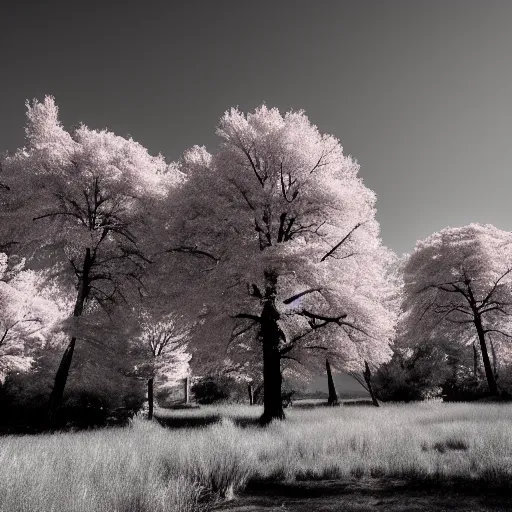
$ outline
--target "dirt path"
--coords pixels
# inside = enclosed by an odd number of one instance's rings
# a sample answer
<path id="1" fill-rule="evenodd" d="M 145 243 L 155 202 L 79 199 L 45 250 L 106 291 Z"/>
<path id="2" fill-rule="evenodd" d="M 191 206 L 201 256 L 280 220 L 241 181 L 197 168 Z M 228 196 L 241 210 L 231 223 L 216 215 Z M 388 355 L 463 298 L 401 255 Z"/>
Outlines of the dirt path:
<path id="1" fill-rule="evenodd" d="M 251 485 L 239 496 L 232 501 L 216 507 L 215 511 L 232 512 L 364 512 L 376 511 L 387 512 L 416 512 L 433 511 L 438 512 L 451 511 L 480 512 L 512 510 L 512 494 L 501 493 L 497 494 L 491 491 L 471 489 L 425 488 L 398 481 L 370 480 L 361 479 L 347 482 L 337 481 L 303 482 Z"/>

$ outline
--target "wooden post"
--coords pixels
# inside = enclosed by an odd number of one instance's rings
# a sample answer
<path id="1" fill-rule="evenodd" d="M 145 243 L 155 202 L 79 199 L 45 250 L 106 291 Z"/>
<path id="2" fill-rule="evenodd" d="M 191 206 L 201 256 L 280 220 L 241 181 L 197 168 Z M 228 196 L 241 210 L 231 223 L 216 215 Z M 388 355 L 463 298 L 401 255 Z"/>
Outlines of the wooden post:
<path id="1" fill-rule="evenodd" d="M 153 418 L 154 406 L 154 395 L 153 391 L 154 385 L 154 379 L 152 378 L 150 379 L 149 379 L 147 384 L 148 386 L 147 394 L 148 396 L 148 420 L 152 420 Z"/>
<path id="2" fill-rule="evenodd" d="M 187 376 L 184 380 L 184 389 L 185 403 L 188 404 L 189 404 L 189 376 Z"/>

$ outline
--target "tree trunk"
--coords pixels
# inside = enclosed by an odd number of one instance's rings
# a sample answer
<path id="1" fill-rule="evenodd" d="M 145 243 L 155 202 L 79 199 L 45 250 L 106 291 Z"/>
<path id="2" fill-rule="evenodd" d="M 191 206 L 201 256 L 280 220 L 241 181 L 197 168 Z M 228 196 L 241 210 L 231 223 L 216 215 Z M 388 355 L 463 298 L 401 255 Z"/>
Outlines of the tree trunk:
<path id="1" fill-rule="evenodd" d="M 282 379 L 280 366 L 281 356 L 279 349 L 279 344 L 281 337 L 281 331 L 278 324 L 280 316 L 275 304 L 277 277 L 276 271 L 265 271 L 266 290 L 262 312 L 260 317 L 261 325 L 260 335 L 263 347 L 263 377 L 264 399 L 264 412 L 260 419 L 260 424 L 267 424 L 275 419 L 284 419 L 285 415 L 283 410 L 281 396 Z"/>
<path id="2" fill-rule="evenodd" d="M 379 407 L 379 403 L 374 393 L 371 382 L 371 371 L 367 361 L 365 361 L 365 370 L 363 373 L 364 378 L 366 383 L 374 406 Z"/>
<path id="3" fill-rule="evenodd" d="M 148 381 L 148 389 L 147 393 L 148 399 L 148 420 L 152 420 L 153 419 L 154 407 L 154 380 L 155 379 L 151 378 Z"/>
<path id="4" fill-rule="evenodd" d="M 64 353 L 62 358 L 54 380 L 54 386 L 50 398 L 50 404 L 48 416 L 50 426 L 54 426 L 57 420 L 56 413 L 62 401 L 64 391 L 72 360 L 76 342 L 76 338 L 72 337 Z"/>
<path id="5" fill-rule="evenodd" d="M 251 406 L 254 405 L 254 396 L 253 391 L 252 384 L 249 383 L 247 387 L 248 389 L 249 403 Z"/>
<path id="6" fill-rule="evenodd" d="M 495 380 L 497 381 L 498 377 L 497 364 L 497 360 L 496 353 L 493 341 L 491 336 L 489 334 L 488 336 L 490 344 L 492 357 L 493 363 L 493 372 Z"/>
<path id="7" fill-rule="evenodd" d="M 64 353 L 55 377 L 54 384 L 50 397 L 48 419 L 51 427 L 56 425 L 57 411 L 61 404 L 65 388 L 71 365 L 77 338 L 73 336 L 70 341 Z M 73 313 L 74 318 L 82 315 L 85 303 L 88 297 L 90 289 L 89 286 L 89 275 L 92 262 L 90 249 L 87 248 L 84 258 L 83 269 L 80 281 L 79 279 L 77 296 Z"/>
<path id="8" fill-rule="evenodd" d="M 484 367 L 490 393 L 493 396 L 498 396 L 498 391 L 496 381 L 491 365 L 490 360 L 488 353 L 485 339 L 485 335 L 480 316 L 476 313 L 474 316 L 474 321 L 477 331 L 481 349 L 482 359 Z"/>
<path id="9" fill-rule="evenodd" d="M 478 369 L 478 357 L 477 350 L 474 342 L 473 344 L 473 363 L 474 375 L 475 379 L 477 377 Z"/>
<path id="10" fill-rule="evenodd" d="M 338 398 L 332 376 L 331 368 L 328 359 L 326 359 L 326 366 L 328 386 L 328 405 L 333 406 L 338 404 Z"/>

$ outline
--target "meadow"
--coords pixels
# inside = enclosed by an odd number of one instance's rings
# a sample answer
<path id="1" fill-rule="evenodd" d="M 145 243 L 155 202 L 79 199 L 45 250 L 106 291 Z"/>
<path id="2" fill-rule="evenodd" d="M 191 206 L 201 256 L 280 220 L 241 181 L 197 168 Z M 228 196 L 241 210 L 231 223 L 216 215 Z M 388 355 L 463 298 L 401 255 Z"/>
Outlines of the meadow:
<path id="1" fill-rule="evenodd" d="M 381 407 L 289 408 L 286 420 L 261 428 L 255 424 L 262 408 L 237 405 L 203 407 L 189 410 L 159 410 L 158 421 L 149 422 L 136 417 L 128 427 L 30 436 L 5 436 L 0 438 L 0 512 L 6 512 L 196 512 L 206 511 L 242 492 L 247 485 L 270 486 L 280 482 L 299 485 L 326 480 L 336 480 L 345 482 L 398 480 L 450 489 L 462 486 L 477 487 L 498 492 L 512 488 L 512 405 L 487 403 L 444 404 L 437 402 L 385 405 Z"/>

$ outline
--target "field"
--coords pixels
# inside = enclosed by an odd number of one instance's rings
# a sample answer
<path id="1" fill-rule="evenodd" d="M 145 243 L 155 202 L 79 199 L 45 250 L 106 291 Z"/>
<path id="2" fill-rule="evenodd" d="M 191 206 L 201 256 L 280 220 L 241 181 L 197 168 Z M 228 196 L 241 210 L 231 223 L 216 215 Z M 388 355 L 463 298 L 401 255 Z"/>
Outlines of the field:
<path id="1" fill-rule="evenodd" d="M 321 510 L 443 510 L 432 507 L 436 499 L 453 500 L 453 506 L 445 510 L 503 510 L 508 507 L 506 493 L 512 489 L 512 404 L 457 404 L 425 403 L 410 405 L 389 405 L 381 407 L 287 408 L 287 420 L 262 429 L 254 425 L 261 408 L 245 406 L 203 407 L 197 410 L 159 411 L 159 421 L 171 428 L 137 419 L 129 427 L 74 433 L 32 436 L 8 436 L 0 438 L 0 512 L 150 512 L 219 510 L 246 511 L 271 510 Z M 381 507 L 391 495 L 398 502 L 392 507 Z M 490 493 L 504 498 L 490 502 Z M 309 501 L 316 494 L 316 506 Z"/>

